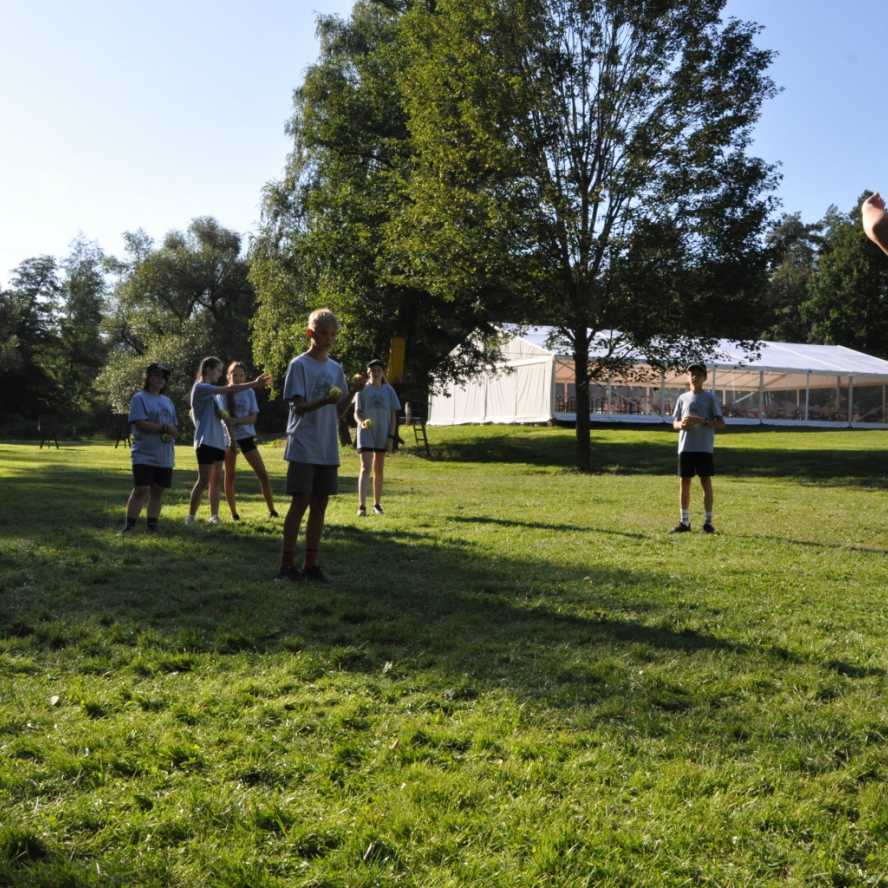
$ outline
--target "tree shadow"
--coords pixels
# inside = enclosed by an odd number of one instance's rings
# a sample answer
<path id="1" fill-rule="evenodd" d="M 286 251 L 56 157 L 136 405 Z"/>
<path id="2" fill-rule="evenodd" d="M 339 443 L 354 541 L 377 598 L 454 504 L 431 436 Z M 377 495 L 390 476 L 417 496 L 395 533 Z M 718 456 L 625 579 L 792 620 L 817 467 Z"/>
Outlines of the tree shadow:
<path id="1" fill-rule="evenodd" d="M 430 532 L 378 529 L 347 524 L 329 527 L 323 548 L 335 586 L 275 582 L 280 525 L 223 526 L 212 530 L 169 524 L 161 536 L 140 541 L 117 536 L 107 527 L 109 503 L 119 504 L 126 492 L 126 473 L 55 467 L 40 475 L 20 474 L 4 480 L 4 492 L 17 517 L 2 529 L 13 529 L 10 565 L 0 564 L 0 580 L 7 591 L 0 613 L 0 631 L 52 649 L 76 643 L 83 625 L 131 627 L 131 645 L 145 632 L 167 651 L 266 652 L 311 651 L 338 669 L 379 675 L 393 662 L 393 677 L 420 673 L 443 685 L 469 688 L 468 693 L 507 688 L 520 697 L 554 708 L 607 702 L 626 718 L 643 718 L 652 711 L 674 712 L 716 700 L 692 700 L 679 680 L 639 681 L 639 666 L 682 658 L 710 658 L 732 672 L 772 670 L 799 663 L 853 678 L 882 673 L 837 659 L 824 662 L 779 645 L 747 645 L 706 631 L 712 613 L 698 606 L 679 607 L 661 593 L 669 578 L 661 572 L 596 565 L 563 567 L 533 556 L 491 556 L 470 541 Z M 57 498 L 64 492 L 69 510 L 60 513 Z M 40 544 L 48 528 L 53 529 L 47 546 Z M 193 473 L 180 469 L 177 482 Z"/>
<path id="2" fill-rule="evenodd" d="M 883 489 L 888 488 L 888 477 L 884 470 L 885 450 L 874 448 L 854 450 L 773 448 L 722 446 L 716 444 L 716 470 L 718 475 L 758 478 L 792 478 L 801 482 L 832 483 L 842 486 L 852 485 Z M 502 435 L 484 436 L 447 443 L 447 459 L 473 463 L 515 463 L 573 470 L 575 465 L 575 445 L 573 439 L 566 436 L 522 434 L 511 431 Z M 676 473 L 676 438 L 674 432 L 663 432 L 661 441 L 642 440 L 631 442 L 592 437 L 592 461 L 595 471 L 621 475 L 667 475 Z"/>
<path id="3" fill-rule="evenodd" d="M 606 528 L 601 528 L 590 525 L 583 526 L 563 523 L 522 521 L 513 519 L 494 518 L 489 516 L 448 516 L 445 521 L 469 524 L 490 524 L 499 526 L 563 532 L 586 533 L 613 535 L 637 540 L 650 539 L 644 533 L 622 531 Z"/>

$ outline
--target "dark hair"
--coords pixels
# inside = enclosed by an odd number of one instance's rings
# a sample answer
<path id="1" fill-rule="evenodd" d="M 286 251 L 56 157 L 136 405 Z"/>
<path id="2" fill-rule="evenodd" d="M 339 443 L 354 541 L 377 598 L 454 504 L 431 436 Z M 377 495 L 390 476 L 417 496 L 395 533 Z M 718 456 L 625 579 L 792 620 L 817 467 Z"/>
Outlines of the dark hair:
<path id="1" fill-rule="evenodd" d="M 162 394 L 166 390 L 168 382 L 168 377 L 163 375 L 163 384 L 159 390 L 158 389 L 158 394 Z M 146 373 L 143 383 L 143 390 L 148 391 L 149 389 L 149 379 L 150 373 Z"/>
<path id="2" fill-rule="evenodd" d="M 709 376 L 707 370 L 704 364 L 700 363 L 695 363 L 687 366 L 687 372 L 692 373 L 700 373 L 705 377 Z"/>
<path id="3" fill-rule="evenodd" d="M 223 362 L 220 358 L 213 356 L 208 356 L 203 358 L 199 366 L 196 378 L 199 381 L 205 379 L 208 371 L 217 366 L 222 366 Z"/>
<path id="4" fill-rule="evenodd" d="M 238 368 L 242 369 L 246 375 L 246 367 L 244 363 L 240 361 L 234 360 L 229 363 L 226 373 L 226 377 L 230 383 L 234 371 Z M 227 411 L 233 416 L 235 415 L 235 393 L 229 392 L 226 396 Z"/>
<path id="5" fill-rule="evenodd" d="M 150 365 L 146 369 L 143 384 L 143 390 L 147 391 L 149 388 L 149 377 L 157 373 L 163 377 L 163 384 L 158 393 L 162 393 L 166 390 L 170 373 L 165 365 L 155 363 Z"/>

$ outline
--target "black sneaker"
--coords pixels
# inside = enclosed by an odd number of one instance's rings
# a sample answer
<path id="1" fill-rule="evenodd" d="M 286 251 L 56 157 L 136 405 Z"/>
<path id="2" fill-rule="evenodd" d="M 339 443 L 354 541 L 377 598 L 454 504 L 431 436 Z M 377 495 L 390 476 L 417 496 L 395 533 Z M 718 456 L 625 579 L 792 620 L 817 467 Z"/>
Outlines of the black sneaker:
<path id="1" fill-rule="evenodd" d="M 713 534 L 717 532 L 711 522 L 705 522 L 702 527 L 703 532 L 709 534 Z"/>
<path id="2" fill-rule="evenodd" d="M 379 515 L 383 515 L 384 513 L 380 503 L 376 503 L 378 504 L 374 504 L 373 509 L 374 514 Z"/>
<path id="3" fill-rule="evenodd" d="M 279 513 L 276 510 L 272 509 L 269 512 L 268 516 L 270 519 L 277 518 L 279 517 Z"/>
<path id="4" fill-rule="evenodd" d="M 119 530 L 119 535 L 123 535 L 131 532 L 136 529 L 136 523 L 134 522 L 132 523 L 128 522 Z"/>
<path id="5" fill-rule="evenodd" d="M 684 522 L 680 522 L 669 532 L 674 534 L 681 533 L 686 533 L 691 531 L 691 527 L 690 524 L 685 524 Z"/>
<path id="6" fill-rule="evenodd" d="M 233 521 L 235 522 L 240 521 L 240 517 L 238 513 L 237 512 L 233 512 L 231 516 Z"/>
<path id="7" fill-rule="evenodd" d="M 357 511 L 357 516 L 360 517 L 366 517 L 367 515 L 366 507 L 364 506 L 359 506 L 358 510 Z"/>
<path id="8" fill-rule="evenodd" d="M 299 568 L 294 567 L 280 569 L 273 579 L 276 581 L 300 582 L 305 578 L 303 573 Z"/>
<path id="9" fill-rule="evenodd" d="M 331 578 L 323 572 L 320 566 L 316 565 L 310 567 L 306 567 L 303 572 L 304 579 L 308 581 L 328 584 L 333 582 Z"/>
<path id="10" fill-rule="evenodd" d="M 146 528 L 147 532 L 154 534 L 158 534 L 158 525 L 155 521 L 155 523 L 147 523 Z"/>

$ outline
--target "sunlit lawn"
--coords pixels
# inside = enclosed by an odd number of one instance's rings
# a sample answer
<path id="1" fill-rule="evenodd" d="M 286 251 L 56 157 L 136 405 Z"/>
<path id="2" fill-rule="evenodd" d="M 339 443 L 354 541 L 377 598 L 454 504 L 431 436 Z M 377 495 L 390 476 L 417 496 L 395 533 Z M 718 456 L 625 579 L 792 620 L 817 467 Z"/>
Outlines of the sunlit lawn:
<path id="1" fill-rule="evenodd" d="M 253 476 L 241 471 L 241 524 L 183 526 L 195 457 L 183 446 L 159 536 L 116 536 L 130 483 L 128 453 L 105 443 L 67 443 L 58 451 L 11 443 L 0 444 L 0 885 L 309 886 L 888 885 L 888 524 L 885 432 L 728 432 L 718 442 L 714 538 L 702 535 L 699 488 L 694 490 L 694 534 L 669 536 L 677 517 L 674 434 L 657 431 L 594 431 L 595 475 L 572 472 L 572 430 L 489 427 L 431 431 L 436 460 L 401 453 L 389 461 L 384 517 L 355 517 L 356 455 L 346 453 L 341 494 L 331 503 L 321 561 L 336 581 L 331 587 L 274 584 L 281 521 L 268 521 Z M 282 491 L 281 448 L 268 445 L 264 455 Z"/>

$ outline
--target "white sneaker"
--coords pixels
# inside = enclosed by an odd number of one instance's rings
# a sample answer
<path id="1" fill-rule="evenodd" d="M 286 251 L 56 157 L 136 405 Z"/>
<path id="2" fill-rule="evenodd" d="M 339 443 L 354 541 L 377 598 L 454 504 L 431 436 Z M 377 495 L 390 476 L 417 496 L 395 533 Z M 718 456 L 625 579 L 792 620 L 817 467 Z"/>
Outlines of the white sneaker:
<path id="1" fill-rule="evenodd" d="M 210 525 L 220 525 L 220 519 L 218 515 L 213 515 L 206 521 Z"/>
<path id="2" fill-rule="evenodd" d="M 189 514 L 186 518 L 185 520 L 185 524 L 188 525 L 194 525 L 195 523 L 195 516 Z"/>

